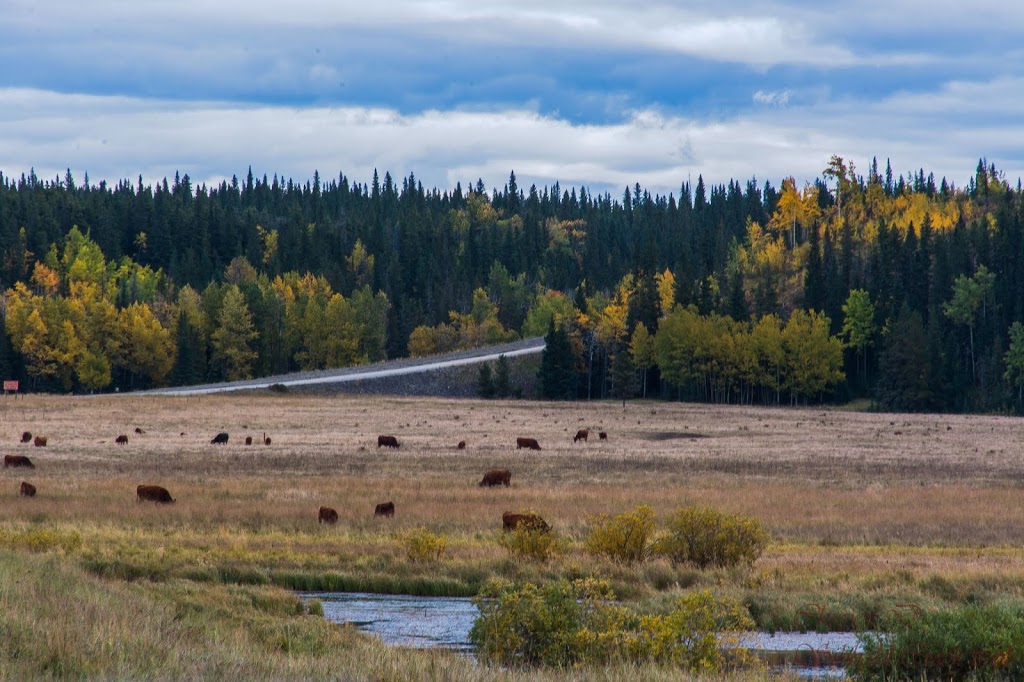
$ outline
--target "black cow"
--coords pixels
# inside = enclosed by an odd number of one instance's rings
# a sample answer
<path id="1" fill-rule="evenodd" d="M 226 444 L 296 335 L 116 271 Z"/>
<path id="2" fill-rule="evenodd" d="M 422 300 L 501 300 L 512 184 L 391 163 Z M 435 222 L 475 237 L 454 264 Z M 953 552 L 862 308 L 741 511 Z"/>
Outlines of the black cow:
<path id="1" fill-rule="evenodd" d="M 319 509 L 318 523 L 335 524 L 338 520 L 338 512 L 332 508 L 321 506 Z"/>
<path id="2" fill-rule="evenodd" d="M 380 503 L 375 506 L 374 516 L 393 517 L 395 512 L 395 506 L 393 502 L 390 501 L 385 503 Z"/>
<path id="3" fill-rule="evenodd" d="M 167 489 L 161 486 L 151 485 L 139 485 L 137 488 L 137 501 L 151 501 L 157 503 L 171 503 L 175 502 Z"/>
<path id="4" fill-rule="evenodd" d="M 211 440 L 211 444 L 227 444 L 229 439 L 229 434 L 226 432 L 220 432 Z"/>
<path id="5" fill-rule="evenodd" d="M 35 468 L 34 465 L 27 456 L 19 455 L 4 455 L 4 468 L 11 467 L 18 467 Z"/>
<path id="6" fill-rule="evenodd" d="M 383 446 L 393 448 L 400 448 L 400 444 L 396 438 L 396 437 L 389 435 L 378 435 L 377 446 L 379 448 Z"/>

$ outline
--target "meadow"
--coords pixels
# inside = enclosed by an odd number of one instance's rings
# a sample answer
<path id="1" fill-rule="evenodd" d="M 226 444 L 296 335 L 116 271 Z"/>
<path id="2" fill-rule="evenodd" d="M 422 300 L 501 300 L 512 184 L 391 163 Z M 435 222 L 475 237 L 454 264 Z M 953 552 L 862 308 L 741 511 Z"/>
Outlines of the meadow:
<path id="1" fill-rule="evenodd" d="M 760 626 L 769 629 L 873 627 L 910 612 L 973 603 L 1024 602 L 1024 509 L 1020 419 L 996 416 L 875 414 L 824 408 L 751 408 L 641 402 L 557 403 L 553 402 L 267 394 L 188 397 L 124 396 L 0 398 L 0 454 L 28 454 L 37 467 L 0 472 L 0 566 L 12 579 L 0 580 L 0 628 L 23 647 L 0 651 L 0 677 L 294 678 L 437 679 L 541 678 L 546 674 L 491 670 L 449 653 L 395 650 L 307 613 L 286 588 L 470 595 L 492 578 L 535 581 L 592 576 L 608 580 L 620 598 L 655 612 L 681 590 L 705 586 L 740 598 Z M 682 505 L 704 505 L 759 518 L 773 540 L 751 568 L 702 571 L 656 559 L 628 566 L 589 556 L 582 547 L 594 516 L 628 511 L 649 504 L 661 519 Z M 545 563 L 513 557 L 499 543 L 503 510 L 539 512 L 556 531 L 565 551 Z M 446 538 L 446 551 L 438 561 L 410 562 L 402 538 L 421 527 Z M 136 485 L 161 484 L 177 499 L 171 506 L 136 502 Z M 477 486 L 486 469 L 510 468 L 511 488 Z M 619 679 L 637 676 L 637 669 L 576 671 L 579 678 Z M 48 437 L 45 449 L 18 443 L 23 430 Z M 338 510 L 338 525 L 317 524 L 321 504 Z M 542 451 L 515 450 L 517 436 L 536 437 Z M 374 518 L 374 505 L 394 501 L 395 518 Z M 376 448 L 379 434 L 395 435 L 401 449 Z M 18 497 L 22 479 L 38 486 L 37 498 Z M 591 429 L 589 442 L 572 443 L 579 428 Z M 209 444 L 221 430 L 231 434 L 227 445 Z M 642 675 L 673 677 L 669 671 L 644 670 Z M 59 604 L 74 604 L 68 619 Z"/>

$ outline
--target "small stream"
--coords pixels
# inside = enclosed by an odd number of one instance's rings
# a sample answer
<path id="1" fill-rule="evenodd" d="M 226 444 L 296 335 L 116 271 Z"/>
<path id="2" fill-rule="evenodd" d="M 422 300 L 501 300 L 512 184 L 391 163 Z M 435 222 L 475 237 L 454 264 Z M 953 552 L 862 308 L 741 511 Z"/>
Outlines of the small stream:
<path id="1" fill-rule="evenodd" d="M 322 602 L 325 619 L 338 623 L 350 623 L 365 632 L 379 636 L 386 644 L 424 648 L 439 647 L 471 652 L 469 631 L 480 612 L 470 598 L 454 597 L 424 597 L 401 595 L 332 592 L 328 593 L 299 593 L 304 602 L 314 598 Z"/>
<path id="2" fill-rule="evenodd" d="M 385 644 L 420 648 L 439 647 L 470 653 L 469 631 L 480 612 L 470 598 L 450 597 L 422 597 L 418 596 L 335 592 L 323 593 L 307 592 L 297 595 L 305 601 L 316 599 L 322 603 L 325 619 L 340 624 L 349 623 L 363 631 L 380 637 Z M 846 632 L 771 633 L 753 632 L 740 636 L 739 645 L 757 652 L 773 667 L 793 671 L 805 677 L 819 679 L 840 679 L 846 676 L 843 667 L 852 656 L 863 652 L 856 633 Z"/>

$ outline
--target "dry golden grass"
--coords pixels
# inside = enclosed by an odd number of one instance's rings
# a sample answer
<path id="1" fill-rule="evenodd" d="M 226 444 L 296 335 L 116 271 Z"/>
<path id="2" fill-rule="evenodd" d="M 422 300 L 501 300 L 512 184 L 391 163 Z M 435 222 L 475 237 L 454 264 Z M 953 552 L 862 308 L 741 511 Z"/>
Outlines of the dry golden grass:
<path id="1" fill-rule="evenodd" d="M 1015 442 L 1019 419 L 982 416 L 898 416 L 809 409 L 775 409 L 656 404 L 502 402 L 374 397 L 248 396 L 230 394 L 199 397 L 31 397 L 0 401 L 0 442 L 4 453 L 26 453 L 38 464 L 35 471 L 8 469 L 2 472 L 0 496 L 13 498 L 22 478 L 38 484 L 40 496 L 0 506 L 0 520 L 45 519 L 133 524 L 240 524 L 315 532 L 317 508 L 322 504 L 338 509 L 343 527 L 367 530 L 422 525 L 454 534 L 493 531 L 503 509 L 536 508 L 568 536 L 580 536 L 590 514 L 620 512 L 642 502 L 663 514 L 679 505 L 701 503 L 759 517 L 777 539 L 832 544 L 1024 545 L 1024 461 Z M 170 508 L 135 504 L 134 487 L 141 482 L 167 486 L 179 502 Z M 481 473 L 494 466 L 513 470 L 513 488 L 479 489 Z M 398 513 L 392 522 L 372 519 L 375 503 L 393 499 Z M 23 429 L 48 436 L 49 446 L 41 449 L 17 443 Z M 398 451 L 375 447 L 378 434 L 395 434 L 403 445 Z M 536 436 L 543 451 L 515 450 L 516 436 Z M 592 442 L 574 444 L 571 438 L 579 427 L 592 428 Z M 232 434 L 229 445 L 210 445 L 211 436 L 222 430 Z M 121 432 L 130 435 L 127 446 L 112 443 Z M 608 431 L 609 441 L 596 441 L 597 430 Z M 259 443 L 264 432 L 273 440 L 268 447 Z M 243 446 L 244 436 L 254 435 L 256 444 Z"/>

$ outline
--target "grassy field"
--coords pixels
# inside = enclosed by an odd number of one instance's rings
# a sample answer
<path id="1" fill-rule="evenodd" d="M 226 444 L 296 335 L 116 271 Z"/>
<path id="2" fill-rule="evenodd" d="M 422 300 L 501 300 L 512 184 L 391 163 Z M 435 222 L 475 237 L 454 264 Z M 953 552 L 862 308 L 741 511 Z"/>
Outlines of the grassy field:
<path id="1" fill-rule="evenodd" d="M 904 603 L 934 608 L 971 601 L 1024 601 L 1024 464 L 1019 443 L 1020 419 L 990 416 L 886 415 L 823 409 L 769 409 L 649 403 L 554 404 L 537 402 L 283 395 L 182 397 L 43 397 L 0 399 L 0 453 L 30 455 L 37 467 L 0 472 L 0 564 L 32 581 L 43 569 L 62 576 L 48 590 L 107 595 L 150 614 L 198 653 L 186 659 L 151 658 L 142 632 L 130 657 L 81 635 L 29 649 L 17 659 L 29 675 L 134 677 L 149 668 L 155 677 L 359 677 L 382 679 L 431 676 L 454 680 L 499 675 L 447 655 L 393 651 L 294 611 L 296 601 L 278 587 L 472 595 L 489 578 L 540 580 L 593 575 L 609 579 L 620 596 L 655 610 L 680 589 L 706 585 L 741 597 L 764 628 L 873 625 Z M 760 518 L 774 540 L 752 569 L 702 572 L 657 560 L 626 567 L 588 556 L 581 547 L 593 514 L 618 514 L 647 503 L 663 518 L 680 505 L 703 504 Z M 498 543 L 503 510 L 537 510 L 565 541 L 566 553 L 542 565 L 513 559 Z M 422 526 L 447 538 L 447 552 L 440 562 L 411 563 L 404 554 L 403 534 Z M 48 622 L 48 611 L 5 587 L 0 623 Z M 135 502 L 135 487 L 142 483 L 164 485 L 177 500 L 172 506 Z M 511 488 L 480 488 L 483 471 L 496 467 L 512 470 Z M 273 633 L 293 626 L 309 640 L 299 657 Z M 257 618 L 228 617 L 229 603 L 261 604 L 276 604 Z M 341 519 L 335 527 L 316 523 L 319 505 L 335 507 Z M 374 504 L 391 500 L 397 508 L 393 520 L 373 517 Z M 17 443 L 25 430 L 48 437 L 45 449 Z M 537 437 L 542 451 L 515 450 L 517 436 Z M 375 447 L 378 434 L 396 435 L 400 450 Z M 18 497 L 22 479 L 38 486 L 37 498 Z M 197 623 L 180 625 L 181 603 L 190 604 Z M 590 442 L 572 443 L 578 428 L 591 428 Z M 228 445 L 209 444 L 220 430 L 231 434 Z M 230 633 L 236 644 L 211 640 L 211 632 Z M 62 649 L 72 663 L 48 663 Z M 242 651 L 274 651 L 250 661 Z M 130 436 L 127 446 L 113 443 L 119 433 Z"/>

